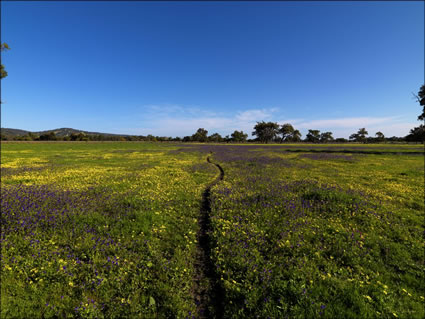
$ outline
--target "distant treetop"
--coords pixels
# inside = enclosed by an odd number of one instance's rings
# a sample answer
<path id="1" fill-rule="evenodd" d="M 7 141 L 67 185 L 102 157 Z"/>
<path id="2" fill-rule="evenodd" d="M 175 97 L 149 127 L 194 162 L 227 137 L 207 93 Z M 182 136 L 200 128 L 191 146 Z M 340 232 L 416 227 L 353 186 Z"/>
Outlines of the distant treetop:
<path id="1" fill-rule="evenodd" d="M 8 74 L 3 64 L 1 64 L 0 78 L 2 79 L 6 77 Z M 1 42 L 0 47 L 1 52 L 11 49 L 10 48 L 7 44 L 8 43 L 2 43 Z"/>

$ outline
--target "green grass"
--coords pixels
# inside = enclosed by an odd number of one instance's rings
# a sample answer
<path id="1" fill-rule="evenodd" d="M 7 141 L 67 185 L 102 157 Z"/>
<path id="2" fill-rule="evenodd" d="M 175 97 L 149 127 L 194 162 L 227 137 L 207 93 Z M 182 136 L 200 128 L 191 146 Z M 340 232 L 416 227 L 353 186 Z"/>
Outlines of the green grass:
<path id="1" fill-rule="evenodd" d="M 183 317 L 196 310 L 193 295 L 193 273 L 201 193 L 218 172 L 205 165 L 205 156 L 197 154 L 171 154 L 173 148 L 149 143 L 77 143 L 13 144 L 2 144 L 2 169 L 8 171 L 2 178 L 2 188 L 11 192 L 2 192 L 4 211 L 13 215 L 2 216 L 5 223 L 2 241 L 2 317 L 129 317 Z M 21 225 L 23 220 L 32 227 L 28 229 Z M 44 219 L 35 218 L 40 211 Z M 51 196 L 47 199 L 42 196 L 50 192 Z"/>
<path id="2" fill-rule="evenodd" d="M 304 318 L 308 317 L 339 318 L 424 318 L 424 157 L 415 153 L 423 151 L 422 145 L 312 145 L 218 145 L 123 142 L 68 143 L 2 143 L 2 195 L 1 318 L 73 317 L 78 318 L 184 318 L 198 315 L 195 300 L 195 283 L 198 222 L 202 192 L 218 173 L 214 166 L 206 162 L 206 156 L 212 151 L 212 159 L 224 169 L 225 179 L 212 189 L 211 235 L 213 260 L 217 268 L 216 279 L 223 289 L 225 318 Z"/>
<path id="3" fill-rule="evenodd" d="M 362 154 L 346 154 L 342 157 L 335 157 L 333 152 L 324 156 L 308 153 L 277 152 L 276 147 L 264 148 L 260 150 L 235 150 L 233 154 L 218 152 L 213 159 L 221 164 L 226 174 L 225 182 L 215 187 L 213 202 L 214 239 L 216 244 L 214 258 L 221 274 L 221 279 L 226 290 L 226 317 L 239 318 L 256 316 L 278 318 L 303 318 L 307 317 L 344 318 L 392 317 L 422 318 L 424 301 L 424 245 L 423 241 L 424 225 L 424 158 L 420 155 Z M 240 160 L 241 156 L 248 160 Z"/>

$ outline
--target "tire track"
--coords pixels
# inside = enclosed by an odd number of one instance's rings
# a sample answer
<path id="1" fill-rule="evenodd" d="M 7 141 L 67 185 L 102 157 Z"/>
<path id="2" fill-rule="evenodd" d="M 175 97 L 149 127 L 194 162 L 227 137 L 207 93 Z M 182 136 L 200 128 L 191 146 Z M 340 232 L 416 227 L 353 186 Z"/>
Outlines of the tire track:
<path id="1" fill-rule="evenodd" d="M 210 203 L 211 188 L 219 182 L 223 180 L 224 176 L 224 171 L 220 165 L 212 162 L 209 155 L 206 161 L 214 166 L 220 171 L 220 175 L 211 183 L 207 187 L 203 192 L 200 213 L 198 220 L 199 226 L 199 230 L 197 236 L 197 251 L 195 265 L 195 287 L 194 296 L 197 307 L 197 318 L 223 318 L 223 304 L 224 292 L 221 286 L 218 274 L 216 272 L 216 268 L 211 258 L 211 253 L 212 247 L 210 235 L 211 231 L 211 201 Z"/>

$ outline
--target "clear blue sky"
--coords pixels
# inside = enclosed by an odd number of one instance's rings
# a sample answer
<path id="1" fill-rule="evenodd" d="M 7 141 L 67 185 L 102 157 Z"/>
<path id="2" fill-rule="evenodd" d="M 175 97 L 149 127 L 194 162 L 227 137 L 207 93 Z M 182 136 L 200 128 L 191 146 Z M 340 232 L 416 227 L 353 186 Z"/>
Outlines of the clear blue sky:
<path id="1" fill-rule="evenodd" d="M 2 80 L 2 127 L 26 129 L 31 131 L 68 127 L 92 131 L 141 135 L 180 136 L 193 134 L 199 126 L 226 136 L 236 129 L 251 132 L 256 121 L 290 122 L 305 135 L 308 129 L 334 132 L 334 137 L 347 137 L 361 127 L 366 127 L 371 135 L 380 130 L 387 136 L 403 136 L 420 123 L 416 119 L 421 110 L 411 95 L 424 83 L 424 2 L 418 2 L 238 2 L 87 2 L 1 2 L 1 41 L 9 44 L 11 50 L 1 55 L 9 76 Z"/>

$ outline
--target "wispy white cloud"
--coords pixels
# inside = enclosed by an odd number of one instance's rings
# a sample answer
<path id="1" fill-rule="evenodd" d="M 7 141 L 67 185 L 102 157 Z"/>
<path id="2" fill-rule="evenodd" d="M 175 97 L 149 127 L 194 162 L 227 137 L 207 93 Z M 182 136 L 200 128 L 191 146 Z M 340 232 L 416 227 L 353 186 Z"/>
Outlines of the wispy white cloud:
<path id="1" fill-rule="evenodd" d="M 248 110 L 240 112 L 238 112 L 236 116 L 236 120 L 242 122 L 252 122 L 266 120 L 270 119 L 274 112 L 276 112 L 279 110 L 276 108 L 271 108 L 269 109 L 258 109 Z"/>
<path id="2" fill-rule="evenodd" d="M 148 105 L 143 108 L 147 113 L 143 115 L 146 115 L 151 118 L 152 117 L 157 118 L 158 116 L 165 117 L 185 116 L 187 117 L 212 116 L 217 116 L 216 112 L 210 110 L 206 110 L 203 108 L 196 106 L 192 106 L 184 107 L 180 105 L 172 104 L 165 104 L 163 105 Z"/>
<path id="3" fill-rule="evenodd" d="M 399 116 L 375 117 L 350 117 L 313 119 L 293 118 L 284 118 L 278 108 L 254 108 L 237 111 L 233 113 L 227 114 L 204 109 L 196 106 L 186 107 L 178 105 L 150 105 L 143 108 L 148 111 L 144 114 L 141 127 L 133 128 L 126 130 L 131 134 L 144 135 L 151 134 L 161 136 L 182 136 L 191 135 L 199 128 L 205 128 L 211 134 L 217 132 L 224 136 L 230 134 L 235 130 L 242 130 L 250 135 L 257 121 L 274 121 L 280 124 L 287 123 L 291 123 L 295 128 L 300 130 L 305 135 L 309 129 L 317 129 L 323 131 L 329 131 L 333 132 L 334 137 L 343 137 L 347 138 L 353 133 L 357 132 L 358 129 L 364 127 L 369 131 L 369 135 L 373 136 L 377 131 L 381 131 L 387 136 L 404 136 L 408 134 L 410 129 L 419 124 L 413 121 L 408 121 Z"/>
<path id="4" fill-rule="evenodd" d="M 265 121 L 272 120 L 273 114 L 277 112 L 278 108 L 271 108 L 251 109 L 242 111 L 238 111 L 232 114 L 226 114 L 203 109 L 198 107 L 184 107 L 176 105 L 151 105 L 146 107 L 148 111 L 145 116 L 144 127 L 130 129 L 133 134 L 150 134 L 164 136 L 180 136 L 191 135 L 199 128 L 205 128 L 211 133 L 217 132 L 223 135 L 231 134 L 235 130 L 242 130 L 250 135 L 256 121 Z"/>
<path id="5" fill-rule="evenodd" d="M 353 117 L 349 118 L 324 119 L 312 120 L 301 120 L 296 124 L 300 128 L 316 128 L 316 129 L 333 127 L 331 128 L 349 128 L 362 127 L 380 124 L 388 123 L 397 120 L 397 117 Z"/>

